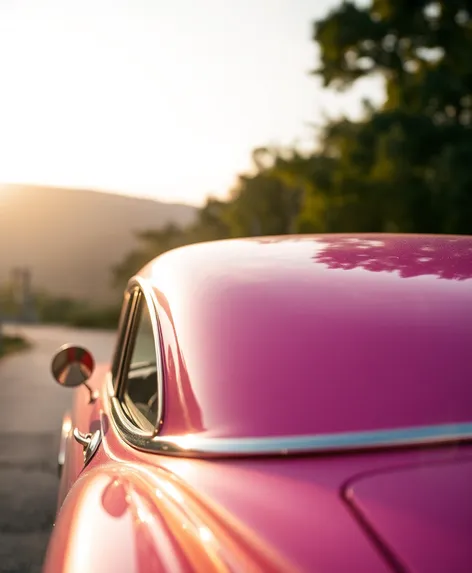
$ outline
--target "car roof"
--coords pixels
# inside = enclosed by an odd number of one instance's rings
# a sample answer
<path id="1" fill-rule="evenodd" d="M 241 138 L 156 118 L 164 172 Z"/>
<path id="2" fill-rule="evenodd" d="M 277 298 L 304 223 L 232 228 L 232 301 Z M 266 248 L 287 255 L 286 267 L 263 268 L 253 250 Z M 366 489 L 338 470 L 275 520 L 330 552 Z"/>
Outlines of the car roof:
<path id="1" fill-rule="evenodd" d="M 206 436 L 226 438 L 315 435 L 472 422 L 472 361 L 469 355 L 472 344 L 472 237 L 383 235 L 305 235 L 240 239 L 195 244 L 165 253 L 144 267 L 138 275 L 153 289 L 162 333 L 165 370 L 165 415 L 163 431 L 173 434 L 196 432 Z"/>

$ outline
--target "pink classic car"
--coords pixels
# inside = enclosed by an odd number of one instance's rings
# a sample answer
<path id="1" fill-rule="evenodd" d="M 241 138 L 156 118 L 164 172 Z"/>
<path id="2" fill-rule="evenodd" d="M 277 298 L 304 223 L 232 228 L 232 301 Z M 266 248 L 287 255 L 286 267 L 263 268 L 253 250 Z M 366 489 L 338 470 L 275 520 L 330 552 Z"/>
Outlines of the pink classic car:
<path id="1" fill-rule="evenodd" d="M 130 280 L 125 296 L 116 349 L 110 365 L 96 366 L 90 353 L 80 347 L 64 346 L 53 359 L 53 376 L 64 386 L 77 386 L 71 411 L 64 418 L 59 462 L 62 469 L 57 516 L 44 564 L 44 573 L 247 572 L 367 573 L 372 572 L 460 573 L 472 571 L 472 238 L 395 235 L 332 235 L 256 238 L 205 243 L 177 249 L 158 257 Z"/>

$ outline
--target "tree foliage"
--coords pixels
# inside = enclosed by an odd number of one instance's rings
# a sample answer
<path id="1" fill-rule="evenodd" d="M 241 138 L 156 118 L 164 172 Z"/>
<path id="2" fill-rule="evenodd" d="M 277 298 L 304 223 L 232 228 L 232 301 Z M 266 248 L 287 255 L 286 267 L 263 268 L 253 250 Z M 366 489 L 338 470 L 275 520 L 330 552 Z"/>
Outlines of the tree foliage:
<path id="1" fill-rule="evenodd" d="M 378 108 L 366 103 L 364 117 L 356 122 L 343 118 L 326 124 L 321 132 L 316 153 L 304 154 L 294 149 L 259 148 L 254 151 L 252 172 L 240 175 L 226 202 L 209 199 L 201 210 L 194 225 L 184 230 L 172 226 L 138 235 L 141 245 L 113 272 L 119 285 L 148 260 L 168 249 L 188 243 L 230 237 L 315 232 L 392 232 L 472 234 L 472 26 L 472 0 L 372 0 L 369 6 L 359 7 L 353 2 L 344 2 L 313 26 L 313 40 L 320 46 L 319 66 L 312 72 L 321 77 L 327 90 L 348 90 L 358 79 L 373 76 L 384 78 L 386 102 Z"/>

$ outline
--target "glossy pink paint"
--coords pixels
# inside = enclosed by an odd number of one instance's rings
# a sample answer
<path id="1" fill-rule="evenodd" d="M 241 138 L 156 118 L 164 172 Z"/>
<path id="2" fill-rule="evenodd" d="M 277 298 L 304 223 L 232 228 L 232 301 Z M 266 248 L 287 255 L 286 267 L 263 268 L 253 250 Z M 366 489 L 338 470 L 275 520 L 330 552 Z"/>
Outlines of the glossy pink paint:
<path id="1" fill-rule="evenodd" d="M 351 484 L 349 493 L 352 500 L 366 519 L 377 529 L 378 535 L 399 555 L 399 561 L 414 571 L 469 573 L 472 567 L 471 535 L 472 531 L 472 457 L 462 456 L 455 460 L 445 459 L 439 462 L 405 466 L 394 471 L 376 473 L 362 477 Z"/>
<path id="2" fill-rule="evenodd" d="M 165 254 L 145 268 L 142 275 L 152 282 L 159 304 L 159 316 L 164 335 L 167 387 L 165 434 L 196 433 L 219 437 L 298 435 L 379 429 L 471 421 L 472 413 L 472 360 L 468 359 L 472 338 L 472 238 L 410 237 L 400 236 L 360 237 L 296 237 L 279 239 L 241 240 L 194 245 Z"/>
<path id="3" fill-rule="evenodd" d="M 164 434 L 196 432 L 217 436 L 267 436 L 390 428 L 472 420 L 472 371 L 468 351 L 472 344 L 472 238 L 383 236 L 375 237 L 299 237 L 242 240 L 193 246 L 162 256 L 143 270 L 142 276 L 152 282 L 156 294 L 163 341 L 166 392 Z M 89 465 L 83 469 L 80 446 L 70 437 L 59 499 L 60 508 L 45 563 L 44 573 L 187 571 L 382 572 L 405 564 L 419 573 L 433 570 L 431 564 L 455 563 L 459 572 L 472 563 L 472 550 L 465 542 L 472 518 L 470 473 L 460 474 L 472 461 L 471 445 L 351 455 L 207 461 L 174 458 L 137 451 L 124 443 L 109 420 L 109 405 L 104 384 L 106 369 L 97 371 L 91 384 L 100 389 L 100 400 L 89 406 L 86 389 L 77 389 L 71 422 L 82 431 L 102 427 L 103 443 Z M 451 562 L 453 548 L 459 548 L 459 561 Z"/>
<path id="4" fill-rule="evenodd" d="M 472 448 L 468 446 L 344 456 L 317 456 L 297 458 L 211 461 L 177 459 L 139 452 L 128 447 L 116 435 L 104 414 L 102 424 L 106 431 L 102 449 L 72 489 L 61 510 L 51 542 L 45 572 L 76 573 L 78 562 L 84 568 L 84 556 L 78 557 L 82 545 L 76 542 L 79 538 L 84 543 L 87 571 L 128 571 L 132 573 L 147 573 L 153 571 L 190 571 L 327 572 L 350 571 L 356 567 L 365 572 L 390 571 L 389 563 L 378 548 L 376 537 L 385 533 L 384 525 L 422 542 L 416 544 L 416 555 L 427 555 L 443 564 L 452 547 L 429 542 L 431 527 L 446 541 L 450 538 L 450 521 L 441 521 L 442 513 L 436 513 L 437 521 L 424 528 L 424 513 L 408 515 L 392 511 L 384 516 L 374 515 L 372 535 L 361 526 L 344 497 L 344 492 L 356 491 L 357 482 L 376 473 L 394 476 L 406 467 L 432 468 L 454 462 L 472 462 Z M 472 547 L 463 543 L 469 532 L 467 528 L 456 532 L 456 542 L 462 546 L 462 571 L 472 561 Z M 460 488 L 456 487 L 456 498 L 469 499 L 472 492 L 472 481 L 464 479 Z M 466 525 L 472 517 L 471 504 L 463 503 L 461 519 L 455 525 Z M 117 550 L 109 550 L 109 544 L 120 549 L 126 569 L 112 569 Z M 426 482 L 423 502 L 435 505 L 438 491 L 432 492 Z M 394 544 L 392 550 L 399 560 L 403 559 L 402 546 Z M 431 568 L 419 566 L 415 571 L 427 573 Z M 409 485 L 400 481 L 397 491 Z M 88 533 L 84 541 L 80 527 Z M 170 566 L 177 559 L 179 566 Z M 375 486 L 370 493 L 375 496 Z"/>

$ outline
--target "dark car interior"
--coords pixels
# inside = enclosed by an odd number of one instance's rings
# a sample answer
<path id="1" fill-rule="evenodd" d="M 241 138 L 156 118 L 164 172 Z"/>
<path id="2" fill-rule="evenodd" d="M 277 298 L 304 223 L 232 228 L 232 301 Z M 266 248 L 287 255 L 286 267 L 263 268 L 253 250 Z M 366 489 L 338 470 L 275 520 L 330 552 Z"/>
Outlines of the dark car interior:
<path id="1" fill-rule="evenodd" d="M 148 363 L 139 364 L 134 364 L 128 375 L 128 381 L 124 395 L 124 401 L 127 407 L 128 415 L 131 419 L 131 421 L 141 427 L 143 426 L 142 416 L 146 421 L 144 429 L 149 429 L 149 423 L 154 427 L 157 421 L 157 415 L 158 403 L 157 399 L 158 387 L 157 368 L 156 364 Z"/>

